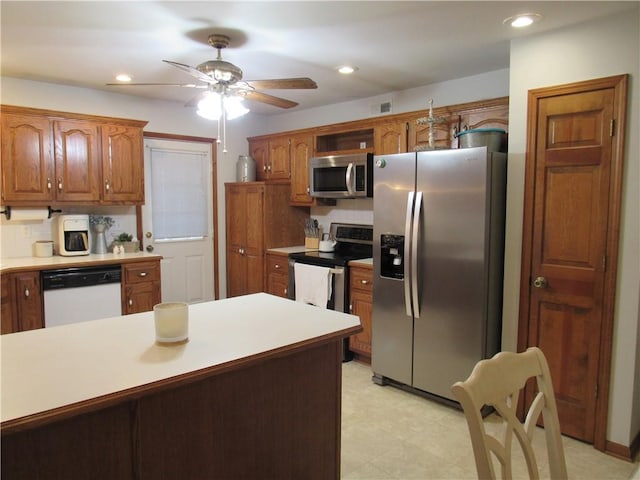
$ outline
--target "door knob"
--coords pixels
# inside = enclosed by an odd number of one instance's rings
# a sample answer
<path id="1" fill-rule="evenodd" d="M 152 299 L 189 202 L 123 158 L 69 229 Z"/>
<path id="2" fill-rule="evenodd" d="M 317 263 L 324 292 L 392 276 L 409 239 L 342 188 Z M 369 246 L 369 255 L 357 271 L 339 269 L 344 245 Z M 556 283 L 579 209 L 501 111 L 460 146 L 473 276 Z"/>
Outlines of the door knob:
<path id="1" fill-rule="evenodd" d="M 146 247 L 146 251 L 149 252 L 153 252 L 154 248 L 153 245 L 147 245 Z"/>
<path id="2" fill-rule="evenodd" d="M 533 284 L 535 288 L 545 288 L 547 285 L 547 280 L 545 277 L 539 276 L 534 280 Z"/>

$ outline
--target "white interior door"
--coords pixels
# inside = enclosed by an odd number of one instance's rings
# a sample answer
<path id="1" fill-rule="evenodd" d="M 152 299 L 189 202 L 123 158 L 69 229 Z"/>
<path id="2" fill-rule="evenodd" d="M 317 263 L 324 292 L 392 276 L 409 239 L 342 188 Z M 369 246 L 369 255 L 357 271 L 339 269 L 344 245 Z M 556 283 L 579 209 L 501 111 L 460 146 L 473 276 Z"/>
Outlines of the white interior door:
<path id="1" fill-rule="evenodd" d="M 211 144 L 173 140 L 145 138 L 145 204 L 142 209 L 143 239 L 145 249 L 163 256 L 161 264 L 162 280 L 162 302 L 175 301 L 195 303 L 214 299 L 214 281 L 213 198 L 212 151 Z"/>

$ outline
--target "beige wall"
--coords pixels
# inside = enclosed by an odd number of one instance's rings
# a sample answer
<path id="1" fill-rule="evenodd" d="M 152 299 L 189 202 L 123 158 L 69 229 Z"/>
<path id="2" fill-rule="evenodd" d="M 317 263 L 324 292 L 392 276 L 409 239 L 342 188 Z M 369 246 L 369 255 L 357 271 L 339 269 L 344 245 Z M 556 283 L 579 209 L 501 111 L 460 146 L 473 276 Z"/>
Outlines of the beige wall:
<path id="1" fill-rule="evenodd" d="M 638 137 L 640 122 L 638 105 L 640 69 L 638 53 L 640 49 L 640 14 L 637 7 L 635 11 L 551 33 L 514 40 L 511 45 L 510 84 L 509 155 L 507 229 L 507 238 L 503 319 L 503 349 L 512 350 L 516 348 L 523 202 L 524 162 L 526 143 L 527 94 L 529 89 L 544 87 L 628 73 L 630 77 L 623 188 L 623 201 L 615 310 L 611 390 L 607 439 L 628 447 L 640 430 L 639 301 L 640 287 L 639 198 L 638 181 L 640 177 L 640 149 Z"/>

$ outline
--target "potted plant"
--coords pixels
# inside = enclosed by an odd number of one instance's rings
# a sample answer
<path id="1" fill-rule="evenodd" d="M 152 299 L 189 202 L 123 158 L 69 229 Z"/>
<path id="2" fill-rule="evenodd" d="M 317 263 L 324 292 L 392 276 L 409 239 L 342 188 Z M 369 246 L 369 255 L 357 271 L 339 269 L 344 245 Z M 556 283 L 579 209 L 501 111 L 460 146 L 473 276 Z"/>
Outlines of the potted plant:
<path id="1" fill-rule="evenodd" d="M 114 237 L 114 245 L 122 245 L 125 253 L 131 253 L 135 252 L 139 250 L 139 243 L 137 240 L 133 241 L 133 235 L 126 232 L 123 232 Z"/>

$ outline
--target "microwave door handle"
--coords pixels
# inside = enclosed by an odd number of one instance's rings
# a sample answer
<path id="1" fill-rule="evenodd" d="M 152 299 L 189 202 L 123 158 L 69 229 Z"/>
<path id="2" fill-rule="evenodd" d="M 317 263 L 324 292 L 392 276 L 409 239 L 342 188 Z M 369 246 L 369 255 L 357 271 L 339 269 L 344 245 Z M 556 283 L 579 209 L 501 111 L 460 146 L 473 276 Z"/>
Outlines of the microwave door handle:
<path id="1" fill-rule="evenodd" d="M 411 256 L 412 269 L 411 276 L 413 308 L 414 318 L 420 318 L 420 309 L 418 291 L 418 245 L 420 226 L 420 215 L 422 207 L 423 197 L 423 192 L 416 192 L 416 197 L 413 215 L 412 237 L 411 246 L 412 251 Z"/>
<path id="2" fill-rule="evenodd" d="M 353 184 L 355 183 L 353 177 L 353 169 L 354 165 L 351 161 L 347 166 L 346 173 L 346 179 L 345 177 L 347 192 L 348 190 L 349 195 L 355 195 L 355 189 Z"/>
<path id="3" fill-rule="evenodd" d="M 406 315 L 411 317 L 413 313 L 412 311 L 411 290 L 411 271 L 410 273 L 411 260 L 413 252 L 411 246 L 411 234 L 412 218 L 414 199 L 414 192 L 412 191 L 408 193 L 406 210 L 405 231 L 405 251 L 404 274 L 404 291 Z"/>

